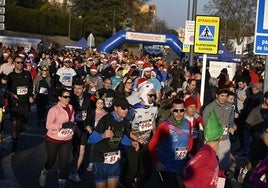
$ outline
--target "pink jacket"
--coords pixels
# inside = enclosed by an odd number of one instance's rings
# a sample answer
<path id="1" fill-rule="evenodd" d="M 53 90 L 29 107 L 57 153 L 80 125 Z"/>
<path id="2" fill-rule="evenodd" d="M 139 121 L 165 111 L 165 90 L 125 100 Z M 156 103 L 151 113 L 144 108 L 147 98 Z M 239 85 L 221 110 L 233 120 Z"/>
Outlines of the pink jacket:
<path id="1" fill-rule="evenodd" d="M 53 139 L 58 140 L 70 140 L 72 139 L 72 135 L 70 135 L 66 137 L 59 137 L 58 134 L 61 128 L 62 128 L 62 124 L 66 122 L 69 122 L 69 119 L 67 111 L 65 111 L 59 101 L 58 104 L 50 108 L 49 112 L 48 112 L 46 125 L 47 131 L 47 136 Z M 72 112 L 72 117 L 70 121 L 73 122 L 74 120 L 74 110 L 72 105 L 69 105 L 70 109 L 73 113 Z"/>

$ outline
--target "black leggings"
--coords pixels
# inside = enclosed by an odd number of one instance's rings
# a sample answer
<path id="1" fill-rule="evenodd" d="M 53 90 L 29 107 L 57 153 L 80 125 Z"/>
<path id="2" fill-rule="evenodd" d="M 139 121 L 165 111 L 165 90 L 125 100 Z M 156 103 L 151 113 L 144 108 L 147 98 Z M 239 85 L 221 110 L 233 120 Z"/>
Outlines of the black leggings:
<path id="1" fill-rule="evenodd" d="M 152 170 L 152 162 L 150 154 L 148 149 L 148 145 L 147 144 L 145 145 L 140 145 L 140 149 L 139 151 L 135 151 L 135 149 L 131 146 L 125 148 L 126 154 L 127 155 L 128 169 L 126 180 L 128 182 L 133 182 L 134 178 L 139 177 L 141 182 L 144 183 L 150 178 Z"/>
<path id="2" fill-rule="evenodd" d="M 41 120 L 45 121 L 46 113 L 47 115 L 46 109 L 48 102 L 48 95 L 41 94 L 37 94 L 36 99 L 37 114 L 39 122 Z"/>
<path id="3" fill-rule="evenodd" d="M 59 143 L 51 142 L 46 140 L 45 143 L 46 144 L 47 160 L 44 167 L 47 170 L 51 169 L 56 161 L 58 155 L 58 167 L 59 171 L 58 178 L 61 179 L 67 179 L 68 175 L 67 170 L 67 168 L 70 156 L 72 147 L 72 142 L 71 140 L 64 143 Z"/>

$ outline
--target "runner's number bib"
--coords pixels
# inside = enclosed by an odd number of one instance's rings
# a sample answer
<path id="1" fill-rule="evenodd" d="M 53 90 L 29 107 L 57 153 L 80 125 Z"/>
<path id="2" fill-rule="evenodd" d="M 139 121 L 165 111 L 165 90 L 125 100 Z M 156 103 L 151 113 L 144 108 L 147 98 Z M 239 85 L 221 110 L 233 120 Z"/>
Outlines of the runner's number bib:
<path id="1" fill-rule="evenodd" d="M 185 147 L 177 147 L 175 150 L 175 160 L 182 160 L 186 158 L 188 149 Z"/>
<path id="2" fill-rule="evenodd" d="M 72 129 L 68 128 L 65 129 L 63 128 L 59 130 L 61 131 L 58 132 L 58 137 L 59 137 L 63 138 L 72 136 L 74 133 Z"/>
<path id="3" fill-rule="evenodd" d="M 28 87 L 26 86 L 18 86 L 17 89 L 17 95 L 26 95 L 28 92 Z"/>
<path id="4" fill-rule="evenodd" d="M 117 151 L 115 152 L 110 152 L 104 153 L 104 163 L 107 164 L 113 164 L 117 162 L 120 158 L 121 157 L 120 152 L 121 151 Z"/>

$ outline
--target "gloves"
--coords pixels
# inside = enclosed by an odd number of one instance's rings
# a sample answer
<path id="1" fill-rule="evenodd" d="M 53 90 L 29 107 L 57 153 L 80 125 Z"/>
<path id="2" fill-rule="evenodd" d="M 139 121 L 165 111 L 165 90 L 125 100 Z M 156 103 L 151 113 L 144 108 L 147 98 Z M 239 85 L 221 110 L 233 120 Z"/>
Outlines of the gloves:
<path id="1" fill-rule="evenodd" d="M 76 124 L 75 126 L 75 123 L 71 122 L 67 122 L 62 124 L 62 128 L 68 128 L 72 129 L 75 128 Z"/>
<path id="2" fill-rule="evenodd" d="M 67 122 L 62 124 L 62 128 L 69 128 L 73 130 L 77 135 L 79 138 L 81 136 L 82 132 L 81 131 L 74 122 Z"/>

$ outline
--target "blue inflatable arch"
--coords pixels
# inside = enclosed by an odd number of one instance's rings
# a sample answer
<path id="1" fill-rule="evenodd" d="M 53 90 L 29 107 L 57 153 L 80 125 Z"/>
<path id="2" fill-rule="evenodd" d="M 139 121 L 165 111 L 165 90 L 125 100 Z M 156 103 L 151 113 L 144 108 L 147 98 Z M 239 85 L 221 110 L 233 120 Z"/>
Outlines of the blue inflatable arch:
<path id="1" fill-rule="evenodd" d="M 111 53 L 113 49 L 117 48 L 120 45 L 125 42 L 129 42 L 146 44 L 151 45 L 167 45 L 179 56 L 181 56 L 182 50 L 182 42 L 173 34 L 161 34 L 145 33 L 129 31 L 124 30 L 120 30 L 100 45 L 98 50 L 101 52 L 106 53 Z"/>

